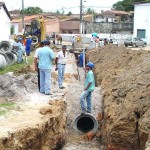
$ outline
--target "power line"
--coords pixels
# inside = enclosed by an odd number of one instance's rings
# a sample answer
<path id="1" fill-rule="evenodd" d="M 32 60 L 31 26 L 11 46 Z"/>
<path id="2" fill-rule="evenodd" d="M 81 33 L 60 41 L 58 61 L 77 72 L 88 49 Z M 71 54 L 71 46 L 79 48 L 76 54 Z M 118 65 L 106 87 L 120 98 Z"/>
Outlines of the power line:
<path id="1" fill-rule="evenodd" d="M 69 8 L 63 7 L 64 10 L 68 9 L 79 8 L 81 6 L 75 6 L 73 7 L 67 7 Z M 58 9 L 50 10 L 44 10 L 42 11 L 47 11 L 51 12 L 55 11 L 62 10 L 62 8 Z"/>
<path id="2" fill-rule="evenodd" d="M 84 8 L 111 8 L 113 6 L 84 6 Z M 64 10 L 66 10 L 76 8 L 80 8 L 80 6 L 76 6 L 72 7 L 63 7 L 63 11 Z M 45 12 L 53 12 L 57 11 L 62 10 L 62 8 L 58 8 L 60 9 L 47 10 L 42 10 Z"/>

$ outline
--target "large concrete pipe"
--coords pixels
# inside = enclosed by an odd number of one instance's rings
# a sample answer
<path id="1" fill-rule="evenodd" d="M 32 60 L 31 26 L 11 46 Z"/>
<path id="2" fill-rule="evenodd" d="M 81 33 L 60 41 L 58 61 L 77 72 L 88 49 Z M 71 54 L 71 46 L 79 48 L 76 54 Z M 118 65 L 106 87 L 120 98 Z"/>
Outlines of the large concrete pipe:
<path id="1" fill-rule="evenodd" d="M 0 44 L 0 51 L 4 52 L 7 51 L 11 51 L 12 50 L 12 46 L 9 41 L 1 41 Z"/>
<path id="2" fill-rule="evenodd" d="M 17 54 L 18 56 L 17 52 L 12 50 L 11 53 L 13 53 L 15 57 L 15 61 L 17 62 Z"/>
<path id="3" fill-rule="evenodd" d="M 0 54 L 0 69 L 1 69 L 5 68 L 7 64 L 6 60 L 4 56 Z"/>
<path id="4" fill-rule="evenodd" d="M 75 119 L 73 125 L 73 127 L 77 132 L 82 134 L 87 133 L 91 131 L 95 132 L 98 128 L 98 123 L 94 116 L 90 115 L 92 114 L 86 113 L 82 113 L 84 114 L 79 114 Z"/>
<path id="5" fill-rule="evenodd" d="M 8 56 L 4 53 L 0 51 L 0 55 L 3 55 L 6 61 L 7 66 L 9 62 L 9 60 Z"/>
<path id="6" fill-rule="evenodd" d="M 8 63 L 8 65 L 11 65 L 17 62 L 17 58 L 16 58 L 15 54 L 14 54 L 11 52 L 5 52 L 5 53 L 7 56 L 9 60 Z"/>

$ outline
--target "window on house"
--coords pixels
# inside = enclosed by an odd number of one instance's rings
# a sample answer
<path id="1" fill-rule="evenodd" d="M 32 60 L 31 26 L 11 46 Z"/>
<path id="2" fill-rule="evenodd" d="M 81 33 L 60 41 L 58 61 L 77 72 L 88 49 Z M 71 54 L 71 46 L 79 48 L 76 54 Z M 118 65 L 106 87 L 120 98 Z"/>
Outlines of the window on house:
<path id="1" fill-rule="evenodd" d="M 137 29 L 137 37 L 141 38 L 145 38 L 146 30 L 144 29 Z"/>

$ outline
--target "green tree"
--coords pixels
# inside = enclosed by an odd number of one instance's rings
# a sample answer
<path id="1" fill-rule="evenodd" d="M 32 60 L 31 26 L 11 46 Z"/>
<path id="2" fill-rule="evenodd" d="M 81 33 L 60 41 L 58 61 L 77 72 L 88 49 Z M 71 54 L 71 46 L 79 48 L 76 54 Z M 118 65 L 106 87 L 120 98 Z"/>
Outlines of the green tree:
<path id="1" fill-rule="evenodd" d="M 67 15 L 68 16 L 72 15 L 72 12 L 69 11 Z"/>
<path id="2" fill-rule="evenodd" d="M 24 9 L 24 14 L 38 14 L 43 12 L 43 10 L 41 8 L 37 7 L 29 7 Z M 21 15 L 23 11 L 21 9 Z"/>
<path id="3" fill-rule="evenodd" d="M 59 10 L 57 10 L 56 13 L 58 15 L 60 15 L 61 14 Z"/>
<path id="4" fill-rule="evenodd" d="M 117 3 L 113 4 L 113 9 L 117 10 L 128 11 L 134 10 L 133 0 L 124 0 L 122 1 L 118 1 Z"/>
<path id="5" fill-rule="evenodd" d="M 94 12 L 94 10 L 90 8 L 87 8 L 85 12 L 88 14 L 93 14 Z"/>
<path id="6" fill-rule="evenodd" d="M 150 0 L 122 0 L 124 1 L 119 1 L 114 4 L 113 5 L 113 9 L 118 10 L 126 11 L 130 11 L 134 10 L 134 6 L 133 3 L 138 2 L 150 2 Z"/>

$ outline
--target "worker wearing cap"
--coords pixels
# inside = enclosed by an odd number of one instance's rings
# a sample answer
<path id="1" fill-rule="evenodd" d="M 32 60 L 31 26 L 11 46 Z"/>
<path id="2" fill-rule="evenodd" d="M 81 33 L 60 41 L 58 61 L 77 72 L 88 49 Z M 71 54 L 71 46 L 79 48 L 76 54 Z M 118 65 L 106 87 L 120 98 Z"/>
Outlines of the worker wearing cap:
<path id="1" fill-rule="evenodd" d="M 93 67 L 94 69 L 94 64 L 92 62 L 88 62 L 86 65 L 86 77 L 84 85 L 84 91 L 82 93 L 80 97 L 80 103 L 82 111 L 82 113 L 88 112 L 86 113 L 91 113 L 92 107 L 91 105 L 92 93 L 94 91 L 95 87 L 95 83 L 94 74 L 92 70 Z"/>
<path id="2" fill-rule="evenodd" d="M 29 35 L 27 40 L 26 41 L 26 50 L 25 48 L 26 52 L 26 55 L 29 56 L 30 56 L 31 46 L 32 41 L 32 37 L 33 36 Z"/>
<path id="3" fill-rule="evenodd" d="M 67 56 L 66 47 L 64 44 L 62 47 L 62 50 L 59 52 L 58 53 L 55 60 L 56 67 L 55 70 L 57 71 L 58 69 L 58 81 L 59 87 L 60 89 L 64 89 L 65 87 L 63 85 L 64 75 L 66 62 Z"/>

